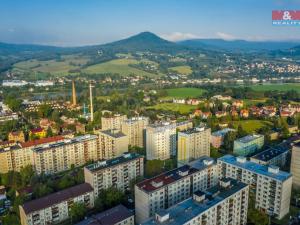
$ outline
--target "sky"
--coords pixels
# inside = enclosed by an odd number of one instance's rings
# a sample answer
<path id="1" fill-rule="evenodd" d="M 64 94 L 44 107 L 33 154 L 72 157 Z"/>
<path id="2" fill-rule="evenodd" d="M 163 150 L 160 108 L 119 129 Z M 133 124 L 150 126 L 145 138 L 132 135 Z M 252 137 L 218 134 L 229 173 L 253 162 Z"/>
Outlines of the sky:
<path id="1" fill-rule="evenodd" d="M 240 39 L 256 41 L 271 40 L 300 40 L 300 26 L 273 26 L 271 19 L 272 10 L 300 10 L 300 0 L 171 0 L 0 0 L 0 42 L 52 45 L 61 46 L 76 46 L 106 43 L 125 38 L 144 31 L 149 31 L 171 41 L 199 38 L 220 38 L 228 40 Z"/>

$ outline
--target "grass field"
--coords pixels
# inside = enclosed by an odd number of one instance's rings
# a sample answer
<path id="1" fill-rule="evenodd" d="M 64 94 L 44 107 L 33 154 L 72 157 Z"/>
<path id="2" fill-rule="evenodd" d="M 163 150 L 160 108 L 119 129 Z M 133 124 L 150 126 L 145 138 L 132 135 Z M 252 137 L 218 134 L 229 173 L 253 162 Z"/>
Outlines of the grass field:
<path id="1" fill-rule="evenodd" d="M 13 65 L 16 70 L 31 71 L 46 73 L 50 73 L 54 75 L 67 75 L 69 72 L 69 70 L 76 69 L 78 69 L 80 66 L 85 64 L 88 60 L 88 58 L 81 56 L 73 55 L 70 55 L 62 57 L 62 61 L 51 60 L 43 61 L 35 60 L 31 60 L 20 62 Z"/>
<path id="2" fill-rule="evenodd" d="M 169 70 L 174 71 L 180 74 L 187 75 L 189 75 L 193 72 L 190 66 L 177 66 L 175 67 L 170 67 Z"/>
<path id="3" fill-rule="evenodd" d="M 158 74 L 151 73 L 135 68 L 129 66 L 129 64 L 138 64 L 139 61 L 138 61 L 134 59 L 128 59 L 125 58 L 121 59 L 117 59 L 113 60 L 103 63 L 93 65 L 86 68 L 82 71 L 90 74 L 101 73 L 105 74 L 110 73 L 117 73 L 124 76 L 128 76 L 133 74 L 143 76 L 151 77 L 163 75 L 161 74 L 156 75 Z"/>
<path id="4" fill-rule="evenodd" d="M 272 126 L 272 123 L 268 121 L 256 120 L 243 120 L 239 121 L 233 121 L 233 124 L 236 129 L 241 123 L 241 125 L 245 131 L 249 133 L 254 132 L 261 128 L 265 126 Z"/>
<path id="5" fill-rule="evenodd" d="M 198 88 L 175 88 L 171 89 L 166 89 L 168 96 L 168 98 L 187 98 L 189 97 L 194 98 L 202 96 L 202 95 L 205 91 L 205 90 Z"/>
<path id="6" fill-rule="evenodd" d="M 243 99 L 243 100 L 245 104 L 245 105 L 249 107 L 250 106 L 255 105 L 259 103 L 265 103 L 267 99 L 268 98 L 263 98 L 265 99 Z"/>
<path id="7" fill-rule="evenodd" d="M 178 112 L 182 114 L 186 114 L 191 112 L 197 108 L 197 106 L 187 105 L 183 104 L 169 103 L 161 103 L 156 105 L 148 107 L 149 109 L 164 110 L 169 111 Z"/>
<path id="8" fill-rule="evenodd" d="M 285 83 L 281 84 L 275 84 L 257 85 L 253 85 L 249 86 L 254 90 L 257 91 L 273 91 L 271 90 L 284 91 L 295 90 L 299 92 L 300 94 L 300 83 Z"/>

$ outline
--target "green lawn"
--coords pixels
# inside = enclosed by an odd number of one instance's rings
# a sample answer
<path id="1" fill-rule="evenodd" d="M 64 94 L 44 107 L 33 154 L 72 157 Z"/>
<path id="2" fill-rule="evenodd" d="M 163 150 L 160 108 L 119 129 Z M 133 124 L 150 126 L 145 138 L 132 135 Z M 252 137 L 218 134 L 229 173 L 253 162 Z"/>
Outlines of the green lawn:
<path id="1" fill-rule="evenodd" d="M 134 59 L 128 59 L 125 58 L 121 59 L 117 59 L 113 60 L 103 63 L 93 65 L 88 67 L 83 70 L 83 72 L 91 74 L 100 73 L 98 74 L 117 73 L 124 76 L 128 76 L 133 74 L 136 75 L 151 77 L 163 75 L 161 74 L 156 75 L 158 74 L 151 73 L 135 68 L 129 66 L 129 64 L 137 64 L 140 62 Z"/>
<path id="2" fill-rule="evenodd" d="M 168 68 L 172 71 L 174 71 L 180 74 L 187 75 L 189 75 L 193 72 L 190 66 L 177 66 L 173 67 Z"/>
<path id="3" fill-rule="evenodd" d="M 202 95 L 205 91 L 205 90 L 198 88 L 175 88 L 171 89 L 166 89 L 168 96 L 168 98 L 187 98 L 189 97 L 194 98 L 202 96 Z"/>
<path id="4" fill-rule="evenodd" d="M 245 104 L 245 105 L 249 107 L 250 106 L 255 105 L 259 103 L 265 103 L 267 99 L 268 98 L 263 98 L 265 99 L 243 99 L 243 100 Z"/>
<path id="5" fill-rule="evenodd" d="M 281 84 L 275 84 L 257 85 L 253 85 L 249 86 L 254 90 L 257 91 L 273 91 L 271 90 L 284 91 L 295 90 L 299 92 L 300 94 L 300 83 L 285 83 Z"/>
<path id="6" fill-rule="evenodd" d="M 161 103 L 156 105 L 148 107 L 150 109 L 163 110 L 167 111 L 171 111 L 178 112 L 182 114 L 186 114 L 191 112 L 197 108 L 197 106 L 187 105 L 183 104 L 169 103 Z"/>
<path id="7" fill-rule="evenodd" d="M 272 123 L 268 121 L 256 120 L 243 120 L 239 121 L 233 121 L 233 124 L 236 129 L 241 123 L 241 125 L 246 132 L 251 133 L 256 131 L 261 128 L 265 126 L 272 126 Z"/>

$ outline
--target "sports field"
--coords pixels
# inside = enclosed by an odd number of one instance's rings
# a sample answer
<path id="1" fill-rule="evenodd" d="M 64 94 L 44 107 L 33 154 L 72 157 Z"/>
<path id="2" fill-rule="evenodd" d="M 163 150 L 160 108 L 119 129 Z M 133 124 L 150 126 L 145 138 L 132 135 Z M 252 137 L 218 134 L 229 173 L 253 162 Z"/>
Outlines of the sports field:
<path id="1" fill-rule="evenodd" d="M 197 108 L 197 106 L 187 105 L 183 104 L 169 103 L 161 103 L 153 106 L 148 107 L 149 109 L 153 109 L 160 110 L 169 111 L 178 112 L 182 114 L 186 114 L 191 112 Z"/>
<path id="2" fill-rule="evenodd" d="M 167 93 L 169 98 L 186 98 L 190 97 L 192 98 L 201 97 L 205 90 L 198 88 L 174 88 L 170 89 L 166 89 Z"/>

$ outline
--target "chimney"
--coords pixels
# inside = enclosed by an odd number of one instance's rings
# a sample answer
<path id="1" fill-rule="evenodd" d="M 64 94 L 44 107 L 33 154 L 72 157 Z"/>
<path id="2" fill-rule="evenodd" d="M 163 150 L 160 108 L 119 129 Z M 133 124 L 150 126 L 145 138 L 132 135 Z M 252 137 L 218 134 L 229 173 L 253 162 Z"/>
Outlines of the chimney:
<path id="1" fill-rule="evenodd" d="M 89 85 L 90 97 L 90 115 L 92 123 L 94 119 L 93 112 L 93 100 L 92 89 L 93 87 L 91 81 Z"/>
<path id="2" fill-rule="evenodd" d="M 75 106 L 77 105 L 76 92 L 75 86 L 75 82 L 76 81 L 72 80 L 72 105 Z"/>

